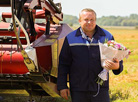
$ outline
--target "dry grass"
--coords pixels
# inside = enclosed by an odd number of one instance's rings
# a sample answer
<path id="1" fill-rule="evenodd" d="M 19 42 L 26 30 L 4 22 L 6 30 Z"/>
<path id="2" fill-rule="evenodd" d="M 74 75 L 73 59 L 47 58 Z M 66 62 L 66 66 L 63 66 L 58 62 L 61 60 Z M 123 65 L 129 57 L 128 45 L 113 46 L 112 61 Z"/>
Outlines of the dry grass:
<path id="1" fill-rule="evenodd" d="M 111 102 L 138 102 L 138 30 L 134 29 L 127 29 L 111 28 L 107 28 L 107 30 L 113 34 L 117 42 L 121 43 L 131 50 L 132 52 L 128 59 L 124 59 L 124 68 L 123 72 L 119 75 L 117 76 L 112 74 L 114 73 L 110 72 L 110 92 Z"/>

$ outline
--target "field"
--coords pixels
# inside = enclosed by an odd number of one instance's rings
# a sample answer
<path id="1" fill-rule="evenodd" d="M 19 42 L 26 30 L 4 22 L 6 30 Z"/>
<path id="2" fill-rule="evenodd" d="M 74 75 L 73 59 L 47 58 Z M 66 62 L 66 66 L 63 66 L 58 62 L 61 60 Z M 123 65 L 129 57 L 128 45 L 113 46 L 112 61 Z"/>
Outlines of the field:
<path id="1" fill-rule="evenodd" d="M 111 71 L 110 73 L 110 94 L 111 102 L 138 102 L 138 29 L 136 29 L 130 28 L 132 29 L 126 28 L 128 29 L 122 28 L 123 29 L 115 28 L 104 28 L 106 29 L 114 35 L 116 41 L 123 44 L 124 45 L 132 51 L 132 52 L 128 59 L 124 59 L 124 68 L 123 72 L 119 75 L 113 75 Z"/>
<path id="2" fill-rule="evenodd" d="M 114 75 L 111 70 L 110 73 L 110 91 L 110 98 L 111 102 L 138 102 L 138 29 L 132 28 L 128 28 L 130 27 L 125 28 L 103 27 L 113 34 L 116 41 L 123 44 L 124 45 L 132 51 L 132 52 L 128 59 L 124 59 L 124 68 L 123 72 L 119 75 Z M 70 102 L 68 101 L 66 101 L 60 98 L 42 98 L 42 100 L 40 101 L 40 98 L 35 97 L 36 102 Z M 18 99 L 21 102 L 26 102 L 26 101 L 28 97 L 24 98 L 18 97 L 14 97 L 10 98 L 6 98 L 2 101 L 0 102 L 18 102 Z"/>

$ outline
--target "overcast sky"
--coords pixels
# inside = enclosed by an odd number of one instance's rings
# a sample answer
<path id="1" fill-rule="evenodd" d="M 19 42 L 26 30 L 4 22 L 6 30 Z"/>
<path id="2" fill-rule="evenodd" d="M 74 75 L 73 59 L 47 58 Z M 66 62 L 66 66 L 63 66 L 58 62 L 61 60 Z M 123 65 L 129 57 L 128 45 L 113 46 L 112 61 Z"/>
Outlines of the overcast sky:
<path id="1" fill-rule="evenodd" d="M 63 9 L 63 13 L 78 16 L 78 13 L 84 8 L 91 8 L 95 10 L 97 14 L 97 17 L 106 16 L 112 15 L 119 16 L 119 15 L 122 16 L 128 16 L 133 13 L 134 13 L 138 14 L 138 0 L 53 0 L 56 2 L 61 2 Z"/>
<path id="2" fill-rule="evenodd" d="M 131 14 L 138 14 L 138 0 L 54 0 L 54 2 L 61 2 L 62 7 L 62 11 L 64 14 L 75 15 L 73 16 L 78 16 L 79 12 L 84 8 L 91 8 L 95 10 L 97 14 L 97 17 L 108 16 L 112 15 L 117 16 L 129 16 Z M 6 8 L 0 8 L 0 15 L 1 13 L 1 12 L 10 11 L 10 9 Z"/>

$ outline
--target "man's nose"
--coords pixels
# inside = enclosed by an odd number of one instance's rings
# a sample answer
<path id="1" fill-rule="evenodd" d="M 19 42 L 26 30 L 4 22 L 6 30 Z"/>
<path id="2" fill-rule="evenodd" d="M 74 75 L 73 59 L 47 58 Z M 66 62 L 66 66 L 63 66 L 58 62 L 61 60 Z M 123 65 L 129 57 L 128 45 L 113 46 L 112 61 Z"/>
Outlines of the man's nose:
<path id="1" fill-rule="evenodd" d="M 90 19 L 89 21 L 88 19 L 88 23 L 91 23 Z"/>

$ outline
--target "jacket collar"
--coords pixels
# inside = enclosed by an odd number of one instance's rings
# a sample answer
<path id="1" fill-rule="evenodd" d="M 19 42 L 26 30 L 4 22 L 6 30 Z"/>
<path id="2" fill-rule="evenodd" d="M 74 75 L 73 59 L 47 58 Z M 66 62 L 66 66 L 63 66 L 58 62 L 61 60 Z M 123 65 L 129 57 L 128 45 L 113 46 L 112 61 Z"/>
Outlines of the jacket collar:
<path id="1" fill-rule="evenodd" d="M 103 28 L 100 28 L 97 24 L 96 27 L 96 32 L 95 32 L 93 37 L 96 39 L 99 39 L 99 36 L 105 36 L 105 34 L 102 29 Z M 80 26 L 77 30 L 75 37 L 76 36 L 82 36 L 81 32 L 80 31 Z"/>

